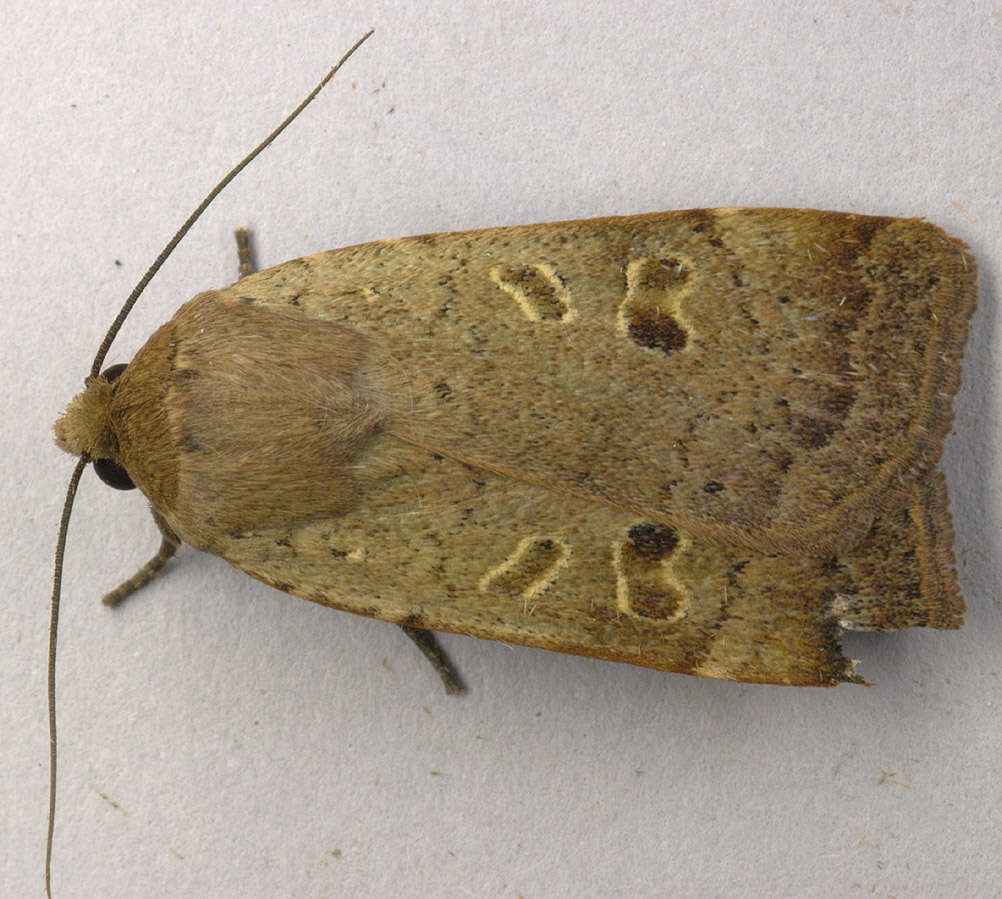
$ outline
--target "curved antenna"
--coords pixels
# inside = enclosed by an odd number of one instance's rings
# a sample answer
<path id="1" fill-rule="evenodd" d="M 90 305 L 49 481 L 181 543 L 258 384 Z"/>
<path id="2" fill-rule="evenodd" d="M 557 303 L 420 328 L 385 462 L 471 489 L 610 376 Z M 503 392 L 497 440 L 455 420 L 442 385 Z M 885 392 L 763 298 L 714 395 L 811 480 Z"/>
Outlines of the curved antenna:
<path id="1" fill-rule="evenodd" d="M 49 781 L 49 806 L 45 858 L 45 886 L 47 896 L 51 899 L 51 862 L 53 843 L 56 796 L 56 769 L 57 755 L 55 699 L 55 664 L 59 610 L 64 553 L 70 516 L 78 485 L 84 468 L 90 460 L 86 455 L 78 459 L 68 486 L 60 522 L 55 555 L 51 603 L 48 652 L 48 715 L 50 744 Z"/>
<path id="2" fill-rule="evenodd" d="M 125 320 L 145 288 L 178 244 L 217 195 L 305 109 L 351 56 L 374 33 L 371 28 L 349 49 L 305 99 L 256 147 L 248 154 L 209 192 L 161 252 L 132 291 L 104 337 L 95 357 L 90 373 L 92 377 L 99 375 L 102 364 L 113 341 Z M 60 523 L 55 556 L 51 602 L 48 656 L 48 707 L 50 751 L 49 806 L 45 856 L 45 893 L 51 899 L 51 864 L 53 847 L 56 798 L 56 776 L 57 754 L 55 696 L 55 668 L 58 622 L 64 554 L 71 510 L 84 467 L 91 460 L 84 454 L 77 462 L 69 482 Z"/>
<path id="3" fill-rule="evenodd" d="M 340 68 L 373 33 L 371 28 L 341 58 L 313 90 L 288 117 L 234 167 L 206 196 L 164 248 L 134 288 L 108 330 L 98 350 L 91 368 L 90 376 L 94 377 L 98 375 L 108 351 L 119 330 L 140 296 L 162 265 L 208 206 L 222 190 L 306 108 Z"/>

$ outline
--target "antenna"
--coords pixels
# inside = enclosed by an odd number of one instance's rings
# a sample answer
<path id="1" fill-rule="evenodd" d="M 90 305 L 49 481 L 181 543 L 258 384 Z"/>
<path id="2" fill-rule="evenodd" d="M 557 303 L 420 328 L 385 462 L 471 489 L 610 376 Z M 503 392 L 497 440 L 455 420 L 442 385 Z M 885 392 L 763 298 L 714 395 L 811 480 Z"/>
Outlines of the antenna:
<path id="1" fill-rule="evenodd" d="M 270 134 L 249 153 L 208 193 L 163 249 L 132 291 L 108 330 L 100 345 L 91 368 L 90 377 L 99 375 L 102 364 L 115 337 L 143 291 L 175 248 L 214 199 L 245 167 L 286 129 L 313 100 L 351 56 L 374 33 L 371 28 L 351 47 L 307 96 Z M 78 461 L 69 482 L 60 523 L 55 555 L 51 604 L 48 659 L 48 698 L 50 749 L 49 809 L 45 856 L 45 886 L 47 896 L 51 899 L 51 868 L 56 798 L 56 765 L 57 759 L 55 689 L 55 668 L 58 621 L 64 553 L 69 521 L 74 499 L 83 469 L 90 460 L 85 454 Z"/>

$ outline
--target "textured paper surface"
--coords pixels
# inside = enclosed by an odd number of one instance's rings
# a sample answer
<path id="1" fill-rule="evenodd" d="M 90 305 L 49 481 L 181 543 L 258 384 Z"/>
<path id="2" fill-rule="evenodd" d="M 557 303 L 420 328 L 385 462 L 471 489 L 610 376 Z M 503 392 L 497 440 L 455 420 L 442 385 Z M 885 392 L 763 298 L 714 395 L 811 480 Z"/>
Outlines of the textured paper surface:
<path id="1" fill-rule="evenodd" d="M 100 607 L 98 597 L 155 549 L 157 538 L 141 501 L 86 478 L 70 533 L 60 662 L 61 788 L 53 880 L 59 896 L 155 896 L 170 882 L 176 895 L 696 895 L 850 895 L 989 894 L 995 887 L 999 662 L 998 323 L 999 147 L 1000 26 L 987 3 L 947 13 L 914 8 L 760 6 L 618 5 L 612 16 L 574 4 L 496 9 L 488 4 L 292 5 L 270 14 L 235 6 L 175 6 L 170 17 L 111 2 L 7 15 L 8 138 L 0 154 L 9 201 L 3 221 L 8 465 L 3 482 L 8 533 L 2 666 L 5 792 L 0 879 L 16 895 L 41 895 L 45 802 L 44 636 L 51 551 L 69 461 L 48 442 L 51 421 L 78 388 L 112 314 L 176 226 L 219 175 L 285 113 L 367 26 L 378 31 L 338 84 L 224 196 L 156 281 L 108 360 L 124 361 L 185 299 L 233 280 L 232 226 L 254 227 L 263 266 L 338 245 L 421 232 L 699 206 L 742 205 L 812 206 L 928 218 L 967 242 L 981 265 L 982 287 L 945 460 L 969 621 L 963 631 L 848 637 L 849 651 L 876 688 L 795 691 L 709 682 L 459 638 L 444 638 L 472 691 L 460 701 L 442 696 L 434 672 L 395 629 L 278 595 L 211 558 L 184 550 L 168 577 L 116 614 Z"/>

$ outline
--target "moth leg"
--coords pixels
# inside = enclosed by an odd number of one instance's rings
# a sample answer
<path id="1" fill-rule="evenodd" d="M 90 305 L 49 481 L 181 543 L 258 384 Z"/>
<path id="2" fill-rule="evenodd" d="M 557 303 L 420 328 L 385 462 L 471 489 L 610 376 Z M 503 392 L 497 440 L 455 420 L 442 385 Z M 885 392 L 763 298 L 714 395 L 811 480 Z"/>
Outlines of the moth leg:
<path id="1" fill-rule="evenodd" d="M 153 579 L 176 552 L 180 546 L 181 540 L 170 528 L 165 521 L 156 511 L 151 509 L 153 518 L 161 533 L 162 537 L 160 548 L 156 554 L 131 577 L 116 588 L 102 597 L 103 604 L 110 606 L 115 606 Z"/>
<path id="2" fill-rule="evenodd" d="M 433 632 L 428 630 L 404 625 L 399 625 L 404 633 L 411 638 L 432 665 L 441 678 L 447 694 L 455 695 L 463 692 L 465 688 L 461 678 L 440 646 Z"/>
<path id="3" fill-rule="evenodd" d="M 253 256 L 253 250 L 251 245 L 249 228 L 239 228 L 234 233 L 237 245 L 239 280 L 257 271 Z"/>

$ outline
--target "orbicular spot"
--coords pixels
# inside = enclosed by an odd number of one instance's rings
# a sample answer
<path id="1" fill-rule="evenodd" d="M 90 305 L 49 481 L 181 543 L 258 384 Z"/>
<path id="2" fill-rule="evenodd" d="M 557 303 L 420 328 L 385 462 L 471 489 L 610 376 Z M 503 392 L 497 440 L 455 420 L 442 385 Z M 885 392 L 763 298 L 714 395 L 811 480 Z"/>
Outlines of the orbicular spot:
<path id="1" fill-rule="evenodd" d="M 500 592 L 519 597 L 526 602 L 534 598 L 547 588 L 556 578 L 559 572 L 567 563 L 570 553 L 570 547 L 560 539 L 542 536 L 533 536 L 520 540 L 512 552 L 502 562 L 485 573 L 478 582 L 478 591 L 483 592 Z"/>
<path id="2" fill-rule="evenodd" d="M 624 541 L 613 544 L 613 564 L 616 580 L 617 609 L 622 613 L 649 619 L 670 621 L 683 617 L 688 606 L 688 594 L 673 570 L 677 556 L 683 553 L 687 542 L 674 529 L 660 524 L 645 523 L 631 527 Z"/>
<path id="3" fill-rule="evenodd" d="M 551 265 L 542 263 L 517 266 L 493 266 L 488 273 L 498 287 L 513 298 L 522 313 L 529 321 L 547 323 L 568 323 L 576 317 L 576 311 L 563 279 Z"/>
<path id="4" fill-rule="evenodd" d="M 620 305 L 618 313 L 618 328 L 634 343 L 645 348 L 670 354 L 684 349 L 688 342 L 689 328 L 683 320 L 679 308 L 681 300 L 690 287 L 691 269 L 684 261 L 676 257 L 651 258 L 647 257 L 630 261 L 627 267 L 626 295 Z"/>

